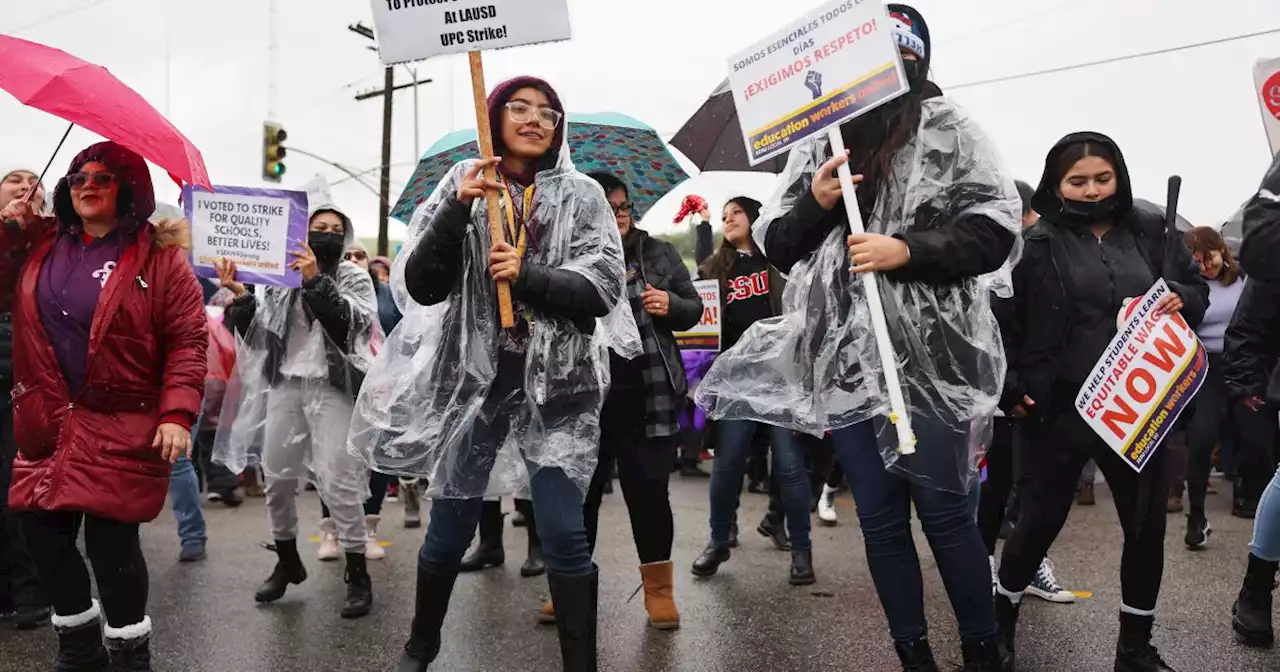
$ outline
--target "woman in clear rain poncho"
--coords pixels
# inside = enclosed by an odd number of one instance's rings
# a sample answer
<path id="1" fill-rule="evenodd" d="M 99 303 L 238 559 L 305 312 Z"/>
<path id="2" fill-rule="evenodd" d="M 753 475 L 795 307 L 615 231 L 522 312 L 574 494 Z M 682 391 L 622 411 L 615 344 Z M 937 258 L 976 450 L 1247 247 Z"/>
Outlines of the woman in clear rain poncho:
<path id="1" fill-rule="evenodd" d="M 369 471 L 359 458 L 348 453 L 346 442 L 354 400 L 373 358 L 374 341 L 380 337 L 372 276 L 341 257 L 356 235 L 349 218 L 331 205 L 312 210 L 307 241 L 291 254 L 303 280 L 300 289 L 265 287 L 252 294 L 237 280 L 235 264 L 224 260 L 218 267 L 220 280 L 238 296 L 224 314 L 224 323 L 240 336 L 236 372 L 229 383 L 214 451 L 214 459 L 240 474 L 249 463 L 260 463 L 266 479 L 267 504 L 278 561 L 270 577 L 256 590 L 257 602 L 272 602 L 282 598 L 288 585 L 304 582 L 307 575 L 297 550 L 298 521 L 296 497 L 300 480 L 313 479 L 332 514 L 345 555 L 348 594 L 341 612 L 343 619 L 365 616 L 372 607 L 372 583 L 366 568 L 366 526 L 362 505 L 369 492 Z"/>
<path id="2" fill-rule="evenodd" d="M 702 383 L 696 400 L 713 418 L 760 421 L 819 435 L 829 429 L 856 501 L 869 564 L 904 669 L 937 670 L 927 637 L 920 563 L 909 526 L 913 502 L 931 546 L 959 624 L 966 670 L 1001 670 L 987 558 L 967 494 L 974 485 L 982 443 L 999 398 L 1005 365 L 997 324 L 989 305 L 990 282 L 981 276 L 1002 268 L 1018 240 L 1019 200 L 1012 180 L 1004 175 L 994 149 L 977 125 L 926 79 L 930 41 L 922 16 L 909 6 L 888 5 L 911 88 L 908 94 L 840 127 L 850 154 L 833 158 L 825 137 L 794 148 L 778 194 L 756 223 L 753 234 L 770 262 L 789 276 L 780 317 L 756 321 L 735 347 L 720 356 Z M 914 455 L 898 455 L 896 433 L 885 419 L 888 412 L 883 375 L 859 273 L 881 272 L 880 291 L 898 366 L 917 444 Z M 851 237 L 835 171 L 845 160 L 862 181 L 856 196 L 868 233 Z"/>
<path id="3" fill-rule="evenodd" d="M 584 492 L 596 466 L 600 408 L 609 385 L 608 346 L 631 358 L 641 352 L 635 321 L 624 299 L 623 252 L 614 217 L 599 185 L 573 168 L 567 147 L 563 105 L 555 91 L 541 79 L 523 77 L 498 85 L 488 99 L 496 159 L 455 164 L 431 197 L 415 211 L 404 253 L 396 260 L 392 278 L 404 318 L 380 354 L 358 401 L 351 431 L 351 451 L 364 454 L 378 470 L 427 478 L 433 502 L 426 539 L 419 555 L 415 615 L 399 671 L 420 672 L 438 656 L 442 627 L 461 558 L 477 528 L 482 497 L 529 486 L 545 555 L 565 670 L 595 671 L 597 570 L 592 562 L 583 519 Z M 494 279 L 510 281 L 517 326 L 500 329 Z M 484 190 L 500 190 L 505 240 L 491 241 Z M 481 168 L 497 166 L 499 181 L 482 178 Z"/>

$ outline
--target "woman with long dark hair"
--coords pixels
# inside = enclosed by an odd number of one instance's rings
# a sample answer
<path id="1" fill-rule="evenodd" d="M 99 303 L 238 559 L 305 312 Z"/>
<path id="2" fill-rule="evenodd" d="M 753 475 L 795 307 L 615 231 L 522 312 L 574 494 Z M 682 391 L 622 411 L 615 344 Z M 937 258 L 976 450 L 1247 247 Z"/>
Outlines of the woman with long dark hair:
<path id="1" fill-rule="evenodd" d="M 773 473 L 778 485 L 784 510 L 792 557 L 789 581 L 793 585 L 808 585 L 814 582 L 810 536 L 810 495 L 806 475 L 803 445 L 791 429 L 745 420 L 726 420 L 715 424 L 717 453 L 710 485 L 710 543 L 692 565 L 694 575 L 706 577 L 714 575 L 731 554 L 730 548 L 748 452 L 761 433 L 770 437 L 774 464 Z M 719 281 L 722 300 L 722 347 L 726 352 L 735 346 L 749 327 L 759 320 L 777 316 L 781 311 L 783 283 L 780 272 L 769 263 L 752 237 L 752 226 L 760 215 L 761 203 L 745 197 L 730 199 L 723 212 L 724 234 L 721 248 L 702 265 L 701 276 Z"/>
<path id="2" fill-rule="evenodd" d="M 1162 218 L 1134 207 L 1129 175 L 1118 145 L 1099 133 L 1074 133 L 1063 138 L 1049 152 L 1043 177 L 1031 204 L 1042 219 L 1025 235 L 1026 251 L 1014 272 L 1013 336 L 1021 340 L 1009 345 L 1014 369 L 1006 396 L 1026 400 L 1009 410 L 1015 415 L 1026 415 L 1025 428 L 1033 449 L 1028 452 L 1031 485 L 1024 496 L 1020 517 L 1003 550 L 995 603 L 1008 659 L 1012 661 L 1017 618 L 1022 596 L 1068 516 L 1081 468 L 1092 458 L 1105 476 L 1116 504 L 1125 537 L 1121 566 L 1122 598 L 1116 672 L 1155 672 L 1171 670 L 1151 644 L 1151 632 L 1162 575 L 1164 556 L 1167 451 L 1157 450 L 1141 473 L 1134 472 L 1085 422 L 1073 406 L 1077 393 L 1117 331 L 1117 318 L 1127 298 L 1142 296 L 1162 277 L 1173 291 L 1156 306 L 1161 313 L 1179 312 L 1193 328 L 1202 321 L 1209 293 L 1181 237 L 1168 231 Z"/>
<path id="3" fill-rule="evenodd" d="M 1185 544 L 1192 550 L 1203 549 L 1207 543 L 1211 527 L 1204 511 L 1214 448 L 1225 434 L 1223 430 L 1228 408 L 1224 375 L 1225 365 L 1224 352 L 1226 331 L 1242 295 L 1246 279 L 1221 235 L 1211 227 L 1196 227 L 1183 234 L 1209 290 L 1209 304 L 1196 331 L 1208 355 L 1208 369 L 1199 391 L 1192 401 L 1187 428 L 1188 461 L 1186 479 L 1189 506 Z"/>
<path id="4" fill-rule="evenodd" d="M 976 124 L 927 80 L 930 41 L 923 17 L 906 5 L 889 5 L 889 20 L 901 50 L 910 93 L 840 127 L 849 154 L 834 156 L 825 138 L 811 140 L 792 149 L 781 191 L 756 224 L 755 238 L 772 264 L 789 275 L 782 316 L 754 323 L 734 348 L 720 357 L 699 388 L 698 401 L 714 419 L 755 420 L 820 435 L 829 430 L 856 502 L 870 570 L 889 622 L 890 633 L 905 670 L 938 670 L 927 636 L 921 569 L 909 523 L 913 503 L 931 547 L 958 621 L 966 671 L 1002 671 L 990 594 L 989 566 L 969 495 L 977 480 L 977 466 L 1004 379 L 1004 353 L 988 296 L 993 287 L 1008 288 L 986 277 L 1006 264 L 1017 243 L 1019 200 L 1012 180 L 1003 171 L 992 145 Z M 900 455 L 896 431 L 884 401 L 883 367 L 898 367 L 917 445 L 913 454 Z M 880 361 L 861 273 L 879 272 L 879 291 L 894 351 L 908 363 Z M 846 162 L 857 176 L 857 204 L 868 233 L 849 235 L 849 222 L 836 169 Z"/>

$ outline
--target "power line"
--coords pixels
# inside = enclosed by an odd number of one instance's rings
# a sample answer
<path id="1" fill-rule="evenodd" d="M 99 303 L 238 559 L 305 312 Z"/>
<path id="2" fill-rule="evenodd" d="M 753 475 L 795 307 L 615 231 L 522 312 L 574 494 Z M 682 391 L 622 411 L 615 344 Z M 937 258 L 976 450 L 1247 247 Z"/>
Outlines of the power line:
<path id="1" fill-rule="evenodd" d="M 46 15 L 26 25 L 7 31 L 10 34 L 17 34 L 36 27 L 54 19 L 74 14 L 111 1 L 112 0 L 95 0 L 86 4 L 66 9 Z"/>
<path id="2" fill-rule="evenodd" d="M 1058 73 L 1101 65 L 1143 58 L 1249 39 L 1270 34 L 1280 33 L 1280 27 L 1266 30 L 1201 42 L 1094 61 L 1067 66 L 982 80 L 955 85 L 943 86 L 945 90 L 954 90 L 1010 81 Z"/>

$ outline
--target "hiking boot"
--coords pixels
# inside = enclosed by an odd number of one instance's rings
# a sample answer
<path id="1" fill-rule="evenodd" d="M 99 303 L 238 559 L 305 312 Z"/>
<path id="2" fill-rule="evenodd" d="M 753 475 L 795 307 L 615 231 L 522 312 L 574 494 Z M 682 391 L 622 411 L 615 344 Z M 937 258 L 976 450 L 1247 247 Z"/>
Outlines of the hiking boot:
<path id="1" fill-rule="evenodd" d="M 1006 668 L 1002 659 L 998 643 L 998 637 L 993 636 L 985 639 L 962 642 L 962 653 L 964 664 L 963 668 L 964 672 L 1006 672 Z"/>
<path id="2" fill-rule="evenodd" d="M 372 582 L 367 570 L 367 558 L 364 552 L 346 552 L 346 568 L 344 579 L 348 586 L 348 593 L 341 611 L 341 617 L 345 619 L 353 619 L 362 617 L 370 613 L 373 602 Z"/>
<path id="3" fill-rule="evenodd" d="M 785 523 L 781 517 L 776 518 L 770 514 L 766 514 L 756 530 L 762 535 L 770 539 L 776 549 L 784 551 L 790 551 L 791 547 L 785 531 Z"/>
<path id="4" fill-rule="evenodd" d="M 1239 642 L 1249 646 L 1268 648 L 1274 644 L 1274 636 L 1272 616 L 1273 592 L 1276 586 L 1276 576 L 1280 563 L 1263 560 L 1250 554 L 1245 578 L 1237 599 L 1233 606 L 1233 628 Z"/>
<path id="5" fill-rule="evenodd" d="M 895 643 L 894 647 L 901 661 L 903 672 L 940 672 L 926 636 L 908 644 Z"/>
<path id="6" fill-rule="evenodd" d="M 1122 612 L 1120 616 L 1120 633 L 1117 644 L 1115 664 L 1114 668 L 1115 672 L 1175 672 L 1160 656 L 1157 649 L 1151 643 L 1151 634 L 1154 618 L 1150 616 L 1140 616 Z"/>
<path id="7" fill-rule="evenodd" d="M 305 569 L 298 554 L 296 538 L 289 540 L 276 540 L 273 546 L 267 548 L 275 551 L 277 555 L 277 562 L 270 576 L 256 591 L 255 600 L 260 603 L 266 603 L 273 602 L 283 597 L 289 584 L 299 584 L 306 580 L 307 576 Z"/>
<path id="8" fill-rule="evenodd" d="M 802 586 L 811 585 L 816 582 L 816 576 L 813 566 L 811 550 L 801 551 L 791 550 L 791 564 L 789 572 L 789 583 L 793 586 Z"/>

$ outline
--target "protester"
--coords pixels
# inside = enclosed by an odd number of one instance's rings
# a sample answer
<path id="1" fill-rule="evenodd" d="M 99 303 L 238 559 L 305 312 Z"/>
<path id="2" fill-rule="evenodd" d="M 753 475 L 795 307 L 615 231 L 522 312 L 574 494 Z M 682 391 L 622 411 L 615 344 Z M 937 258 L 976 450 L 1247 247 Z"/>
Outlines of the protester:
<path id="1" fill-rule="evenodd" d="M 1012 393 L 1001 397 L 1001 409 L 994 420 L 994 429 L 990 447 L 984 456 L 987 476 L 981 487 L 978 511 L 978 526 L 988 553 L 991 570 L 993 596 L 998 584 L 995 550 L 1000 530 L 1007 518 L 1013 526 L 1018 513 L 1011 502 L 1015 488 L 1025 491 L 1030 487 L 1030 475 L 1026 467 L 1029 463 L 1022 424 L 1026 418 L 1025 407 L 1027 399 L 1018 396 L 1017 371 L 1017 352 L 1009 349 L 1020 341 L 1018 334 L 1012 331 L 1019 328 L 1013 314 L 1014 302 L 1013 298 L 1002 298 L 992 292 L 991 304 L 1000 326 L 1009 364 L 1006 375 L 1006 386 Z M 1077 596 L 1059 586 L 1052 563 L 1046 556 L 1025 592 L 1050 602 L 1061 603 L 1074 603 Z M 1024 182 L 1016 181 L 1022 204 L 1023 229 L 1033 227 L 1038 218 L 1031 204 L 1034 190 Z"/>
<path id="2" fill-rule="evenodd" d="M 209 334 L 208 366 L 202 414 L 195 437 L 194 451 L 200 456 L 196 463 L 211 502 L 220 502 L 229 508 L 235 508 L 243 504 L 243 498 L 237 493 L 238 477 L 226 467 L 213 461 L 215 441 L 228 386 L 235 370 L 237 342 L 235 336 L 224 322 L 225 310 L 234 300 L 234 293 L 224 288 L 213 294 L 206 309 Z"/>
<path id="3" fill-rule="evenodd" d="M 225 313 L 225 321 L 242 339 L 237 358 L 241 393 L 226 398 L 216 449 L 219 461 L 242 472 L 263 433 L 261 463 L 266 480 L 267 502 L 277 562 L 269 578 L 256 590 L 255 599 L 262 604 L 282 599 L 289 584 L 299 584 L 308 577 L 297 549 L 298 521 L 296 498 L 300 482 L 313 479 L 332 515 L 345 556 L 348 591 L 340 615 L 346 619 L 368 615 L 373 603 L 372 581 L 366 566 L 368 535 L 362 504 L 369 495 L 369 470 L 345 449 L 353 402 L 373 356 L 373 344 L 379 332 L 372 279 L 365 271 L 341 258 L 355 236 L 351 220 L 337 208 L 327 205 L 312 209 L 307 242 L 291 252 L 291 267 L 301 275 L 301 288 L 260 287 L 254 295 L 237 278 L 236 264 L 224 258 L 216 266 L 222 283 L 238 296 Z"/>
<path id="4" fill-rule="evenodd" d="M 1221 235 L 1210 227 L 1197 227 L 1185 233 L 1185 238 L 1209 290 L 1209 304 L 1196 332 L 1208 355 L 1208 368 L 1199 391 L 1192 402 L 1187 434 L 1189 457 L 1187 472 L 1187 486 L 1189 509 L 1185 544 L 1191 549 L 1205 548 L 1210 531 L 1210 525 L 1205 513 L 1205 503 L 1209 482 L 1214 448 L 1226 434 L 1223 430 L 1228 408 L 1224 378 L 1224 363 L 1225 331 L 1234 314 L 1245 284 L 1245 279 Z"/>
<path id="5" fill-rule="evenodd" d="M 1020 517 L 1003 550 L 996 603 L 1004 643 L 1012 661 L 1020 599 L 1068 516 L 1080 469 L 1092 457 L 1108 482 L 1124 532 L 1124 552 L 1121 564 L 1122 599 L 1115 669 L 1135 672 L 1169 670 L 1150 640 L 1163 569 L 1167 454 L 1157 449 L 1140 474 L 1134 471 L 1086 424 L 1073 405 L 1077 393 L 1117 331 L 1117 317 L 1128 298 L 1142 296 L 1161 277 L 1173 291 L 1156 306 L 1164 314 L 1179 312 L 1193 328 L 1201 323 L 1209 293 L 1181 236 L 1168 232 L 1162 218 L 1134 208 L 1129 173 L 1118 145 L 1105 135 L 1085 132 L 1067 135 L 1048 152 L 1045 171 L 1032 204 L 1042 220 L 1026 234 L 1026 251 L 1014 274 L 1014 331 L 1020 340 L 1009 347 L 1016 354 L 1006 396 L 1024 399 L 1009 412 L 1026 416 L 1032 486 L 1024 493 Z"/>
<path id="6" fill-rule="evenodd" d="M 856 502 L 870 568 L 904 670 L 936 670 L 924 616 L 922 576 L 909 521 L 913 503 L 935 558 L 957 618 L 966 670 L 1002 670 L 989 587 L 989 569 L 969 495 L 976 482 L 982 436 L 999 399 L 1003 358 L 996 321 L 987 303 L 990 283 L 977 278 L 1005 266 L 1016 243 L 1019 220 L 1017 194 L 986 136 L 927 79 L 931 44 L 924 18 L 910 6 L 888 5 L 911 87 L 910 93 L 840 127 L 849 154 L 833 157 L 824 137 L 793 147 L 778 196 L 755 226 L 755 238 L 771 263 L 789 276 L 783 317 L 757 321 L 734 349 L 721 355 L 699 389 L 698 403 L 717 419 L 748 419 L 790 427 L 817 436 L 829 429 Z M 887 419 L 882 369 L 897 362 L 881 363 L 858 274 L 877 271 L 884 311 L 897 355 L 914 364 L 899 369 L 917 443 L 913 455 L 899 455 L 897 432 Z M 846 162 L 858 177 L 857 205 L 870 233 L 849 236 L 847 212 L 835 170 Z"/>
<path id="7" fill-rule="evenodd" d="M 1280 401 L 1280 371 L 1275 367 L 1280 351 L 1280 267 L 1275 262 L 1280 245 L 1280 156 L 1276 156 L 1259 189 L 1244 210 L 1244 242 L 1240 251 L 1241 268 L 1250 275 L 1225 336 L 1225 386 L 1229 397 L 1255 415 L 1264 407 L 1264 400 Z M 1280 562 L 1280 471 L 1276 471 L 1257 508 L 1247 569 L 1241 590 L 1233 607 L 1233 628 L 1240 641 L 1250 646 L 1270 647 L 1274 641 L 1272 598 Z M 1270 414 L 1270 422 L 1275 423 L 1275 414 Z M 1242 471 L 1248 472 L 1247 465 L 1241 464 Z"/>
<path id="8" fill-rule="evenodd" d="M 409 238 L 393 269 L 398 304 L 406 316 L 384 346 L 357 403 L 350 445 L 382 471 L 427 477 L 433 502 L 427 535 L 419 556 L 414 621 L 398 669 L 402 672 L 423 672 L 439 653 L 442 625 L 462 557 L 476 529 L 484 494 L 520 489 L 531 493 L 548 570 L 565 671 L 596 671 L 596 611 L 598 578 L 583 521 L 583 494 L 595 470 L 599 445 L 599 412 L 607 387 L 608 346 L 631 357 L 640 354 L 639 336 L 624 295 L 624 264 L 620 239 L 599 185 L 572 168 L 561 99 L 545 80 L 521 76 L 496 86 L 487 101 L 496 158 L 457 163 L 411 219 Z M 485 190 L 501 193 L 504 239 L 491 242 Z M 495 280 L 510 283 L 515 327 L 500 329 Z M 498 181 L 480 174 L 491 167 L 499 171 Z"/>
<path id="9" fill-rule="evenodd" d="M 590 176 L 601 185 L 613 212 L 625 255 L 626 291 L 643 346 L 643 355 L 632 359 L 613 353 L 610 362 L 610 388 L 601 410 L 599 462 L 586 497 L 584 517 L 589 544 L 594 553 L 601 504 L 614 460 L 629 515 L 640 564 L 645 607 L 651 627 L 662 630 L 679 628 L 680 616 L 673 598 L 674 583 L 671 553 L 674 536 L 674 518 L 670 503 L 669 478 L 679 443 L 678 415 L 683 408 L 688 386 L 682 360 L 672 332 L 689 329 L 701 319 L 703 305 L 676 247 L 635 227 L 627 186 L 609 173 L 594 173 Z M 540 617 L 545 623 L 555 610 L 554 599 L 543 606 Z"/>
<path id="10" fill-rule="evenodd" d="M 38 628 L 49 622 L 51 611 L 19 529 L 19 516 L 8 508 L 9 488 L 17 446 L 14 439 L 13 414 L 10 398 L 14 381 L 12 306 L 13 288 L 17 278 L 19 264 L 9 264 L 0 283 L 0 354 L 0 466 L 0 621 L 8 622 L 17 630 L 30 630 Z M 0 209 L 34 191 L 31 200 L 38 216 L 45 211 L 45 191 L 34 171 L 20 169 L 7 172 L 0 181 Z"/>
<path id="11" fill-rule="evenodd" d="M 54 612 L 52 620 L 59 637 L 58 669 L 150 670 L 151 619 L 146 615 L 149 578 L 139 539 L 139 524 L 154 519 L 163 507 L 173 461 L 190 453 L 190 429 L 198 415 L 205 377 L 207 340 L 200 287 L 181 246 L 162 246 L 156 229 L 147 222 L 156 205 L 148 166 L 136 153 L 107 141 L 80 152 L 54 191 L 54 218 L 40 218 L 32 204 L 12 200 L 0 213 L 0 221 L 17 221 L 18 228 L 5 225 L 0 240 L 0 277 L 12 277 L 12 263 L 22 266 L 14 296 L 14 426 L 18 446 L 9 505 L 21 513 L 21 529 Z M 82 527 L 101 603 L 91 597 L 89 573 L 76 545 Z"/>
<path id="12" fill-rule="evenodd" d="M 714 575 L 731 554 L 729 543 L 738 508 L 747 454 L 759 433 L 767 433 L 770 438 L 776 478 L 785 512 L 786 526 L 792 557 L 789 582 L 793 585 L 809 585 L 815 581 L 810 536 L 810 497 L 803 446 L 791 429 L 743 420 L 727 420 L 717 423 L 717 453 L 710 485 L 710 543 L 693 564 L 693 574 L 705 577 Z M 761 203 L 743 196 L 729 200 L 723 211 L 724 239 L 721 248 L 702 266 L 701 276 L 718 281 L 723 299 L 721 341 L 724 352 L 732 349 L 749 327 L 757 321 L 781 314 L 783 281 L 778 270 L 770 265 L 752 238 L 752 226 L 760 215 Z"/>

